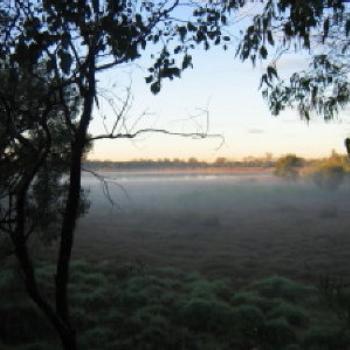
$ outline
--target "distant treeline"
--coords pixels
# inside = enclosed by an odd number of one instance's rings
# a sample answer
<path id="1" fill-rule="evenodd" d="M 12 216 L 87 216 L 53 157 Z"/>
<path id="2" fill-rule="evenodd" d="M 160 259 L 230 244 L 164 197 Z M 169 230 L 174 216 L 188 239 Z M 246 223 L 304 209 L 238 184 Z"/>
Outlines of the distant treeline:
<path id="1" fill-rule="evenodd" d="M 164 159 L 152 160 L 144 159 L 127 161 L 91 160 L 87 160 L 85 163 L 85 167 L 92 169 L 111 169 L 115 170 L 119 169 L 123 170 L 140 169 L 181 169 L 221 167 L 222 168 L 251 167 L 273 167 L 276 161 L 272 157 L 260 158 L 248 157 L 241 160 L 231 160 L 221 157 L 212 162 L 206 162 L 192 157 L 187 160 L 177 159 Z"/>
<path id="2" fill-rule="evenodd" d="M 269 153 L 267 153 L 265 157 L 256 157 L 250 156 L 246 157 L 241 160 L 231 160 L 224 157 L 219 157 L 214 161 L 208 162 L 191 157 L 186 160 L 177 158 L 171 159 L 166 158 L 154 160 L 150 159 L 141 159 L 126 161 L 94 160 L 86 160 L 84 166 L 89 169 L 109 169 L 116 170 L 151 169 L 202 169 L 215 167 L 216 168 L 227 168 L 250 167 L 260 167 L 264 168 L 275 167 L 286 159 L 298 158 L 299 167 L 307 167 L 330 162 L 333 164 L 341 164 L 349 168 L 349 159 L 346 155 L 342 155 L 332 150 L 332 151 L 329 157 L 313 159 L 304 159 L 293 154 L 289 154 L 276 158 Z"/>

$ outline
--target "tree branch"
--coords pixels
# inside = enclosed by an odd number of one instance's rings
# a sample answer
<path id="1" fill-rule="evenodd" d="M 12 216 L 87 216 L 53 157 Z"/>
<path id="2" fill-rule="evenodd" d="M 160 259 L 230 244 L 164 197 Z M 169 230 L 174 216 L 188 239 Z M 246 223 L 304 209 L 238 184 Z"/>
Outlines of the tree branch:
<path id="1" fill-rule="evenodd" d="M 216 138 L 221 140 L 219 146 L 215 149 L 220 149 L 225 142 L 223 135 L 219 134 L 213 134 L 193 132 L 189 133 L 179 132 L 173 132 L 165 129 L 149 128 L 145 128 L 132 133 L 105 134 L 92 137 L 89 138 L 89 141 L 94 141 L 104 139 L 133 139 L 140 135 L 145 134 L 154 133 L 167 135 L 172 136 L 178 136 L 195 139 L 199 139 Z"/>

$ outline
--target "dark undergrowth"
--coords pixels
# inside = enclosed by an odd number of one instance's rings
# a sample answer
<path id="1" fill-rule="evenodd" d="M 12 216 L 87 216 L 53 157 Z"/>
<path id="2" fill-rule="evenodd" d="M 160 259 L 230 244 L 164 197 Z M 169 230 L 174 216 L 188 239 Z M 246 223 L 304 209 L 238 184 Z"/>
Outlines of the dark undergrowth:
<path id="1" fill-rule="evenodd" d="M 349 295 L 347 290 L 329 287 L 322 289 L 301 284 L 282 277 L 274 276 L 254 283 L 244 289 L 235 287 L 234 280 L 209 280 L 196 273 L 183 272 L 169 268 L 151 270 L 130 265 L 116 268 L 111 264 L 92 265 L 82 261 L 75 261 L 72 265 L 70 292 L 71 300 L 71 310 L 78 332 L 80 349 L 103 349 L 125 350 L 136 349 L 166 350 L 222 350 L 226 349 L 249 350 L 343 350 L 350 349 Z M 20 274 L 9 264 L 2 267 L 0 278 L 1 303 L 0 308 L 0 349 L 36 350 L 59 349 L 59 343 L 54 332 L 25 294 L 21 286 Z M 43 263 L 37 270 L 48 297 L 54 292 L 50 289 L 54 276 L 54 267 Z"/>

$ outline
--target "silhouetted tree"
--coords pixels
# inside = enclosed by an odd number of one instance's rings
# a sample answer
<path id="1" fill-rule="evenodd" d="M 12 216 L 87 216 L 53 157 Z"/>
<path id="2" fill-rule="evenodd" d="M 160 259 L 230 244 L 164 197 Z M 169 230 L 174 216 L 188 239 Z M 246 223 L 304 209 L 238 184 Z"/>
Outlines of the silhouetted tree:
<path id="1" fill-rule="evenodd" d="M 1 189 L 9 206 L 4 206 L 1 200 L 1 230 L 9 235 L 22 270 L 28 294 L 50 321 L 60 336 L 63 348 L 73 350 L 77 348 L 75 330 L 70 317 L 68 295 L 69 268 L 74 238 L 74 232 L 81 202 L 81 183 L 82 159 L 90 142 L 101 139 L 133 138 L 143 133 L 160 132 L 171 135 L 182 135 L 164 130 L 148 129 L 126 131 L 123 129 L 125 114 L 129 102 L 128 95 L 116 116 L 112 128 L 101 135 L 89 136 L 88 131 L 94 107 L 98 107 L 97 78 L 99 73 L 137 60 L 145 53 L 153 52 L 151 66 L 145 79 L 153 93 L 159 93 L 163 80 L 180 77 L 181 72 L 192 66 L 191 50 L 201 44 L 207 49 L 212 45 L 221 45 L 225 48 L 228 37 L 222 34 L 221 28 L 227 24 L 227 14 L 242 5 L 243 1 L 218 2 L 214 1 L 182 2 L 178 0 L 165 1 L 93 0 L 27 0 L 21 1 L 5 0 L 0 3 L 0 60 L 9 78 L 18 83 L 13 91 L 2 91 L 0 102 L 2 123 L 0 127 L 1 139 Z M 40 205 L 48 204 L 53 194 L 50 181 L 57 181 L 57 175 L 47 172 L 51 164 L 58 164 L 61 155 L 69 159 L 67 193 L 62 203 L 62 219 L 58 229 L 59 250 L 57 259 L 55 281 L 55 306 L 46 298 L 39 286 L 28 246 L 28 238 L 32 230 L 30 201 L 31 191 L 40 192 L 36 185 L 42 184 L 49 189 L 39 200 Z M 79 107 L 75 111 L 70 99 L 73 95 L 79 100 Z M 205 138 L 207 133 L 192 133 L 185 136 Z M 29 85 L 25 92 L 18 93 L 17 86 L 24 86 L 25 82 Z M 181 10 L 186 13 L 186 17 L 176 18 Z"/>
<path id="2" fill-rule="evenodd" d="M 32 235 L 38 235 L 44 243 L 50 243 L 60 235 L 60 226 L 68 191 L 67 183 L 62 180 L 62 176 L 68 174 L 71 157 L 70 143 L 71 139 L 70 130 L 65 127 L 65 118 L 69 118 L 71 125 L 75 125 L 75 118 L 80 107 L 80 100 L 75 92 L 68 86 L 62 88 L 61 93 L 55 92 L 56 81 L 46 70 L 46 66 L 42 62 L 32 67 L 32 71 L 28 72 L 27 68 L 18 63 L 15 67 L 5 67 L 0 71 L 0 75 L 2 83 L 0 87 L 0 126 L 1 134 L 0 157 L 0 241 L 6 245 L 2 254 L 14 253 L 19 261 L 28 293 L 33 300 L 42 310 L 55 326 L 62 332 L 64 327 L 47 300 L 43 296 L 35 276 L 35 270 L 30 251 Z M 87 202 L 82 196 L 77 213 L 82 213 L 86 208 Z M 12 241 L 12 248 L 8 246 L 8 241 Z M 90 148 L 88 143 L 85 152 Z"/>

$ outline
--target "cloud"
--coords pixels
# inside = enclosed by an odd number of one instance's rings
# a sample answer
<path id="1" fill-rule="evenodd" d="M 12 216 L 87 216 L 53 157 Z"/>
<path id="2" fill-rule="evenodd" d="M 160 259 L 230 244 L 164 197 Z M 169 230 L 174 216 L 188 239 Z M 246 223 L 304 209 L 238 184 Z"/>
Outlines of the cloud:
<path id="1" fill-rule="evenodd" d="M 266 132 L 262 129 L 256 128 L 250 128 L 249 130 L 248 128 L 248 133 L 251 134 L 262 134 Z"/>

